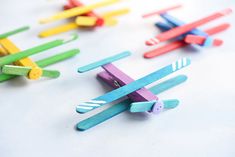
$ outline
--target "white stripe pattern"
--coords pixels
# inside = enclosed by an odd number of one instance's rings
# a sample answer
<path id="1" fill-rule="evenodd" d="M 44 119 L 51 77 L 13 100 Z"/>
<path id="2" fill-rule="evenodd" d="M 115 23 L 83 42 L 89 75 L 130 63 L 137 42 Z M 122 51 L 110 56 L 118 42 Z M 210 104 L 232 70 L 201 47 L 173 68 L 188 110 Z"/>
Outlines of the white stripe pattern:
<path id="1" fill-rule="evenodd" d="M 147 41 L 150 43 L 152 44 L 150 45 L 154 45 L 159 43 L 160 41 L 156 38 L 152 38 Z"/>
<path id="2" fill-rule="evenodd" d="M 172 63 L 172 70 L 173 72 L 182 68 L 187 65 L 187 59 L 185 58 L 181 59 L 180 59 L 177 61 Z"/>
<path id="3" fill-rule="evenodd" d="M 78 109 L 85 109 L 89 110 L 93 109 L 93 107 L 83 106 L 78 105 L 77 108 Z"/>

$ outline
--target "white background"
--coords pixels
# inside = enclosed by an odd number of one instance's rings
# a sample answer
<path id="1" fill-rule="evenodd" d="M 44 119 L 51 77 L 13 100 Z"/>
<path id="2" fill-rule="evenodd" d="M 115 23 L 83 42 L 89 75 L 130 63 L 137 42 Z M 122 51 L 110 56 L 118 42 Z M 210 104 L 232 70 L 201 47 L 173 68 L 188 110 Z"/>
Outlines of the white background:
<path id="1" fill-rule="evenodd" d="M 169 13 L 187 22 L 193 21 L 211 13 L 229 7 L 234 7 L 235 2 L 231 0 L 190 0 L 186 1 L 164 0 L 132 0 L 102 9 L 96 9 L 99 13 L 116 8 L 130 7 L 132 11 L 128 16 L 119 17 L 119 25 L 115 27 L 105 27 L 92 31 L 77 31 L 81 39 L 71 43 L 31 57 L 36 60 L 73 48 L 79 48 L 82 52 L 75 57 L 66 61 L 49 67 L 49 69 L 59 69 L 63 75 L 56 80 L 44 79 L 36 81 L 30 81 L 24 78 L 19 78 L 0 84 L 0 157 L 65 157 L 92 156 L 101 157 L 128 157 L 132 156 L 165 157 L 171 157 L 175 156 L 182 157 L 235 157 L 235 152 L 235 82 L 235 76 L 234 72 L 235 64 L 235 47 L 234 42 L 235 32 L 233 26 L 227 31 L 215 36 L 224 40 L 224 44 L 220 47 L 200 48 L 196 46 L 196 50 L 188 48 L 178 50 L 154 59 L 146 59 L 142 57 L 143 53 L 154 48 L 145 46 L 144 41 L 160 32 L 153 24 L 161 18 L 157 17 L 146 19 L 141 19 L 142 14 L 174 4 L 182 3 L 184 7 Z M 115 62 L 115 64 L 132 77 L 137 79 L 182 57 L 190 57 L 193 65 L 177 73 L 187 75 L 189 81 L 158 96 L 162 99 L 176 98 L 180 100 L 180 106 L 175 109 L 163 113 L 157 116 L 149 115 L 124 113 L 104 123 L 84 132 L 80 132 L 75 129 L 75 124 L 101 110 L 95 111 L 81 116 L 75 112 L 75 108 L 80 102 L 85 101 L 105 93 L 111 89 L 106 86 L 94 77 L 101 69 L 94 70 L 84 74 L 76 73 L 78 67 L 108 56 L 119 53 L 126 50 L 132 51 L 133 55 L 125 59 Z M 55 39 L 63 35 L 44 39 L 40 39 L 36 36 L 40 31 L 65 21 L 44 25 L 37 24 L 40 18 L 47 17 L 60 10 L 65 1 L 59 0 L 3 0 L 0 6 L 0 33 L 25 25 L 31 25 L 30 31 L 10 37 L 21 49 L 26 49 L 41 43 Z M 234 25 L 234 14 L 232 14 L 202 27 L 207 28 L 224 22 L 228 22 Z M 88 4 L 96 1 L 90 0 Z"/>

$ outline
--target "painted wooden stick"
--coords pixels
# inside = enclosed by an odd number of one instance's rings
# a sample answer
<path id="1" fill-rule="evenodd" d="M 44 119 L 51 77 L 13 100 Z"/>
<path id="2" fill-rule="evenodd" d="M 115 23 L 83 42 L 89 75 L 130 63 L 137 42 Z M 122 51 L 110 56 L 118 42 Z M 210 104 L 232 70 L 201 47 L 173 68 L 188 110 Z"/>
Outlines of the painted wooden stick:
<path id="1" fill-rule="evenodd" d="M 0 35 L 0 39 L 3 39 L 8 37 L 12 35 L 14 35 L 21 32 L 28 30 L 30 27 L 29 26 L 26 26 L 19 28 L 5 33 L 1 34 Z"/>
<path id="2" fill-rule="evenodd" d="M 174 41 L 174 42 L 167 44 L 158 48 L 145 53 L 144 52 L 144 57 L 147 58 L 151 58 L 159 56 L 164 54 L 168 52 L 170 52 L 179 48 L 187 46 L 188 44 L 183 41 Z M 219 33 L 229 28 L 230 26 L 230 24 L 226 23 L 219 25 L 215 27 L 205 30 L 205 32 L 209 35 L 215 35 L 213 34 Z"/>
<path id="3" fill-rule="evenodd" d="M 189 31 L 197 27 L 214 20 L 229 14 L 233 11 L 230 8 L 217 12 L 213 14 L 201 19 L 191 23 L 183 25 L 184 26 L 177 27 L 170 30 L 162 33 L 153 38 L 150 39 L 146 41 L 146 45 L 147 45 L 151 46 L 156 45 L 161 42 L 171 39 Z"/>
<path id="4" fill-rule="evenodd" d="M 114 101 L 131 93 L 152 83 L 164 77 L 189 65 L 190 64 L 190 60 L 186 58 L 183 58 L 167 66 L 148 75 L 137 80 L 110 92 L 86 102 L 82 103 L 77 106 L 77 112 L 80 113 L 85 113 L 94 109 L 102 106 L 109 103 Z"/>
<path id="5" fill-rule="evenodd" d="M 36 61 L 36 63 L 39 67 L 43 68 L 50 65 L 54 64 L 67 59 L 73 57 L 79 53 L 79 49 L 74 49 L 72 50 L 71 50 L 61 53 L 52 56 L 38 61 Z M 18 76 L 15 75 L 1 74 L 0 75 L 0 82 L 3 82 L 14 78 Z"/>
<path id="6" fill-rule="evenodd" d="M 130 112 L 136 113 L 137 112 L 147 112 L 152 111 L 152 109 L 154 105 L 157 101 L 150 101 L 146 102 L 137 102 L 131 103 L 130 108 Z M 175 99 L 170 99 L 172 100 L 163 100 L 164 109 L 171 109 L 177 107 L 179 104 L 179 100 Z"/>
<path id="7" fill-rule="evenodd" d="M 142 16 L 144 18 L 150 17 L 156 15 L 162 14 L 168 12 L 168 11 L 176 9 L 182 7 L 182 5 L 178 4 L 179 5 L 175 5 L 164 9 L 149 13 Z"/>
<path id="8" fill-rule="evenodd" d="M 43 38 L 55 35 L 66 32 L 70 30 L 77 29 L 79 26 L 74 22 L 70 22 L 59 26 L 54 27 L 41 32 L 40 32 L 38 36 L 41 38 Z"/>
<path id="9" fill-rule="evenodd" d="M 14 54 L 6 56 L 0 58 L 0 67 L 6 64 L 9 64 L 16 61 L 34 54 L 50 49 L 55 47 L 58 46 L 62 45 L 77 39 L 78 37 L 77 35 L 73 35 L 65 38 L 52 41 L 35 47 L 22 51 L 19 53 Z"/>
<path id="10" fill-rule="evenodd" d="M 40 24 L 41 22 L 42 24 L 52 22 L 57 20 L 64 19 L 80 15 L 87 13 L 88 13 L 94 9 L 102 7 L 113 4 L 114 3 L 116 3 L 120 1 L 121 0 L 106 0 L 93 4 L 85 6 L 73 8 L 73 9 L 66 10 L 62 12 L 60 12 L 51 17 L 40 20 Z"/>
<path id="11" fill-rule="evenodd" d="M 129 105 L 133 102 L 129 99 L 126 99 L 119 103 L 114 105 L 107 109 L 93 116 L 82 121 L 77 124 L 77 129 L 81 131 L 84 131 L 97 125 L 121 113 L 130 109 L 130 107 Z M 188 78 L 184 75 L 180 75 L 175 77 L 156 85 L 149 89 L 152 92 L 157 95 L 163 92 L 180 84 L 186 81 L 187 79 Z M 114 85 L 113 85 L 114 87 L 116 86 Z M 109 83 L 108 81 L 107 83 Z"/>
<path id="12" fill-rule="evenodd" d="M 102 26 L 104 23 L 104 19 L 102 18 L 97 14 L 93 11 L 91 11 L 83 15 L 96 18 L 95 25 L 96 26 Z M 72 6 L 72 8 L 76 7 L 80 7 L 85 5 L 78 0 L 68 0 L 69 4 L 73 5 Z"/>
<path id="13" fill-rule="evenodd" d="M 16 66 L 13 65 L 4 65 L 2 68 L 2 72 L 6 74 L 17 75 L 22 76 L 35 75 L 32 73 L 36 73 L 34 72 L 33 72 L 35 68 L 33 67 Z M 60 72 L 56 70 L 50 70 L 42 69 L 41 76 L 43 77 L 56 78 L 60 76 Z M 37 70 L 36 72 L 38 72 Z"/>
<path id="14" fill-rule="evenodd" d="M 83 73 L 94 69 L 103 65 L 113 62 L 126 57 L 131 55 L 131 52 L 127 51 L 120 53 L 116 55 L 109 57 L 106 58 L 101 60 L 87 65 L 82 67 L 78 68 L 78 72 L 81 73 Z"/>
<path id="15" fill-rule="evenodd" d="M 200 44 L 202 45 L 208 42 L 205 42 L 209 40 L 207 38 L 203 36 L 191 35 L 190 34 L 186 36 L 184 40 L 186 43 L 191 44 Z M 205 44 L 208 45 L 219 46 L 223 44 L 223 40 L 219 39 L 213 39 L 211 42 L 211 44 Z"/>

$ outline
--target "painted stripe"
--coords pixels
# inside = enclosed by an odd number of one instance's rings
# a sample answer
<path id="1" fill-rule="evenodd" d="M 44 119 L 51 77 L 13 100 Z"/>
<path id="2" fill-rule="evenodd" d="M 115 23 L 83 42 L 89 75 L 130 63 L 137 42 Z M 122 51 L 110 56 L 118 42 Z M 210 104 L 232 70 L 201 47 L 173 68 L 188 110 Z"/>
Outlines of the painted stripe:
<path id="1" fill-rule="evenodd" d="M 99 107 L 101 105 L 97 104 L 92 104 L 85 102 L 78 105 L 81 106 L 86 106 Z"/>
<path id="2" fill-rule="evenodd" d="M 177 62 L 177 68 L 180 69 L 182 68 L 182 59 L 179 59 Z"/>
<path id="3" fill-rule="evenodd" d="M 172 70 L 175 71 L 176 69 L 176 62 L 173 62 L 172 65 Z"/>
<path id="4" fill-rule="evenodd" d="M 101 103 L 100 104 L 106 103 L 106 101 L 100 100 L 90 100 L 86 102 L 89 103 L 95 103 L 93 104 L 97 103 Z"/>
<path id="5" fill-rule="evenodd" d="M 79 106 L 81 105 L 77 106 L 77 109 L 85 109 L 89 110 L 93 109 L 93 107 L 83 106 Z"/>
<path id="6" fill-rule="evenodd" d="M 183 66 L 186 66 L 187 64 L 187 59 L 185 58 L 183 58 Z"/>

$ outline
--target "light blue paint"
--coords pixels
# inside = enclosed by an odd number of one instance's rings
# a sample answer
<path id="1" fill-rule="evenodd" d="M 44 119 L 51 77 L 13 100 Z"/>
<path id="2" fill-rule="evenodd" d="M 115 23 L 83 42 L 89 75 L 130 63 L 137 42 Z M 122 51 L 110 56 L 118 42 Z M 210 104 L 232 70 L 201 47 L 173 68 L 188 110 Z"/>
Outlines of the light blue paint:
<path id="1" fill-rule="evenodd" d="M 121 113 L 130 109 L 130 104 L 133 102 L 129 99 L 127 99 L 115 105 L 114 105 L 107 109 L 93 116 L 82 121 L 77 124 L 77 129 L 81 131 L 83 131 L 93 127 L 115 116 Z M 187 76 L 183 75 L 180 75 L 165 81 L 157 85 L 156 85 L 149 89 L 152 92 L 157 95 L 163 92 L 180 84 L 186 81 L 187 80 Z M 170 107 L 169 105 L 168 108 Z"/>
<path id="2" fill-rule="evenodd" d="M 94 109 L 102 106 L 109 103 L 114 101 L 127 95 L 133 92 L 150 84 L 170 74 L 183 68 L 187 66 L 191 63 L 190 59 L 187 58 L 183 58 L 171 64 L 146 76 L 128 84 L 98 97 L 86 102 L 82 103 L 77 106 L 76 111 L 79 113 L 85 113 Z"/>
<path id="3" fill-rule="evenodd" d="M 147 112 L 152 110 L 153 106 L 156 102 L 157 101 L 150 101 L 146 102 L 137 102 L 131 103 L 130 108 L 130 112 Z M 175 99 L 170 99 L 172 100 L 163 100 L 164 108 L 165 109 L 171 109 L 177 107 L 179 104 L 179 100 Z"/>
<path id="4" fill-rule="evenodd" d="M 121 53 L 120 53 L 116 55 L 109 57 L 99 61 L 92 63 L 82 67 L 78 68 L 78 72 L 81 73 L 83 73 L 94 69 L 106 64 L 111 63 L 113 62 L 121 59 L 131 55 L 131 52 L 130 51 L 126 51 Z"/>

